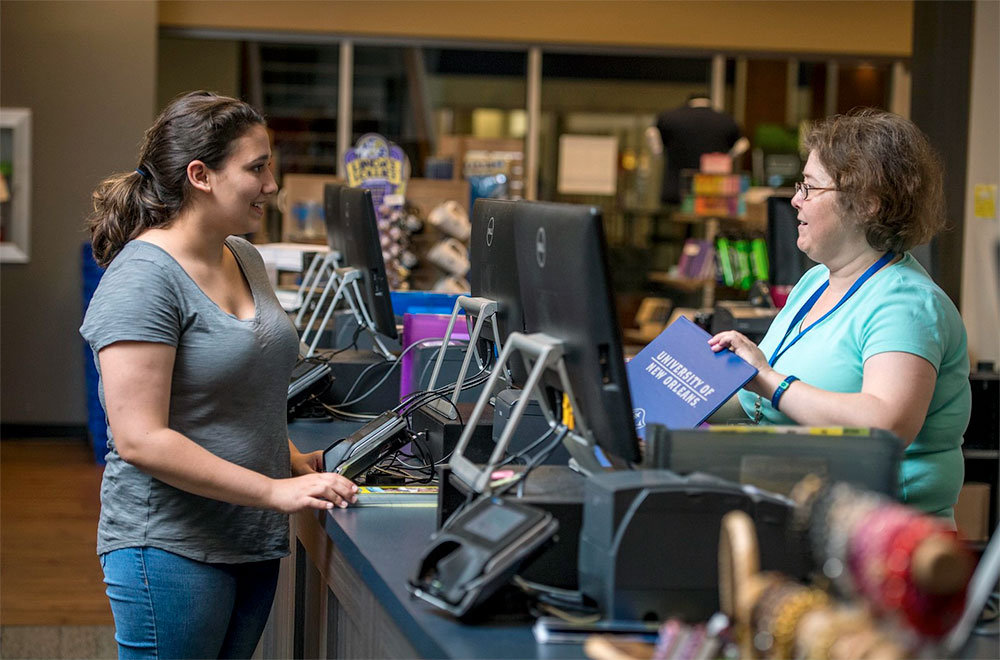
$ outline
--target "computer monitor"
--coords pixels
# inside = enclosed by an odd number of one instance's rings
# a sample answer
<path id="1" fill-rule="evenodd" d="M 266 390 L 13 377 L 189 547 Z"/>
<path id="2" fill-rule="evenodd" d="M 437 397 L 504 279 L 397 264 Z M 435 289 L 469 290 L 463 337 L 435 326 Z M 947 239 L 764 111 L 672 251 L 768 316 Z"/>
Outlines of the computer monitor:
<path id="1" fill-rule="evenodd" d="M 328 247 L 333 251 L 339 254 L 341 259 L 343 259 L 345 244 L 342 227 L 341 214 L 341 193 L 347 186 L 337 183 L 329 183 L 324 185 L 324 217 Z"/>
<path id="2" fill-rule="evenodd" d="M 634 423 L 619 326 L 611 288 L 601 212 L 591 206 L 537 202 L 519 202 L 515 221 L 515 243 L 525 325 L 528 333 L 544 333 L 563 342 L 566 371 L 577 402 L 593 436 L 585 440 L 595 443 L 606 453 L 634 463 L 641 459 Z M 549 370 L 544 379 L 545 387 L 554 390 L 561 390 L 559 378 Z"/>
<path id="3" fill-rule="evenodd" d="M 358 269 L 363 277 L 359 285 L 362 299 L 372 317 L 377 332 L 392 339 L 398 339 L 394 315 L 381 247 L 371 191 L 359 188 L 343 187 L 340 193 L 340 217 L 344 243 L 343 257 L 345 266 Z"/>
<path id="4" fill-rule="evenodd" d="M 471 295 L 492 300 L 498 303 L 496 315 L 497 326 L 501 343 L 505 344 L 511 332 L 525 332 L 515 250 L 514 224 L 518 203 L 513 201 L 480 198 L 476 200 L 473 207 L 469 257 L 471 266 L 469 273 Z M 509 385 L 522 388 L 528 376 L 521 360 L 511 360 L 507 365 L 510 377 Z M 487 344 L 485 350 L 480 346 L 480 354 L 485 358 L 492 358 L 489 354 L 494 350 L 492 333 L 485 329 L 479 344 Z"/>
<path id="5" fill-rule="evenodd" d="M 770 285 L 794 285 L 807 270 L 816 264 L 797 247 L 798 229 L 797 211 L 791 204 L 791 198 L 783 196 L 770 196 L 767 201 L 767 242 L 770 277 Z"/>

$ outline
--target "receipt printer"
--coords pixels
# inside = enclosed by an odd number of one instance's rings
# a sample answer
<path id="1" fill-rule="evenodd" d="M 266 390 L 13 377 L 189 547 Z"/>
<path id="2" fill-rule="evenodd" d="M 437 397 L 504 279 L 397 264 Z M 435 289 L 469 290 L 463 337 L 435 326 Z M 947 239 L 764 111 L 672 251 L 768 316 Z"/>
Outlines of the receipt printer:
<path id="1" fill-rule="evenodd" d="M 793 503 L 783 497 L 699 473 L 683 477 L 666 470 L 633 470 L 596 474 L 587 481 L 578 561 L 580 590 L 596 602 L 607 619 L 662 621 L 674 616 L 689 621 L 705 621 L 719 610 L 718 583 L 718 549 L 722 516 L 732 510 L 743 510 L 755 519 L 762 547 L 785 546 L 786 529 Z"/>

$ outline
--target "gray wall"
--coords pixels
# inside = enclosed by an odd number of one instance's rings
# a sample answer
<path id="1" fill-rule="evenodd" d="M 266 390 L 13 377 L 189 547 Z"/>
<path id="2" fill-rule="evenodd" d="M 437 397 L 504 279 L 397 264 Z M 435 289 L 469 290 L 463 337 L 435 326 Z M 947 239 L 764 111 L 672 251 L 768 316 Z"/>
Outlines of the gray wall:
<path id="1" fill-rule="evenodd" d="M 240 42 L 232 40 L 191 39 L 174 37 L 160 37 L 158 41 L 157 96 L 157 113 L 176 95 L 193 90 L 203 89 L 239 98 L 240 84 Z"/>
<path id="2" fill-rule="evenodd" d="M 4 2 L 0 3 L 0 104 L 32 109 L 33 133 L 32 145 L 31 256 L 28 264 L 3 264 L 0 269 L 0 418 L 5 423 L 51 425 L 86 423 L 82 343 L 77 331 L 82 319 L 80 245 L 87 239 L 83 227 L 92 189 L 106 174 L 134 168 L 139 140 L 153 118 L 156 95 L 157 4 L 152 2 Z"/>

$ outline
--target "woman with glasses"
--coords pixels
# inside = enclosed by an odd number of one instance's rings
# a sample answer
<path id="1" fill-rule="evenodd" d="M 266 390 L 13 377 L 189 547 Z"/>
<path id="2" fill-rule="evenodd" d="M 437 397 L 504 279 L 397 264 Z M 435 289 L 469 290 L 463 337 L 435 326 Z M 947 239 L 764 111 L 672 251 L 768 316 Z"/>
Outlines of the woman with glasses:
<path id="1" fill-rule="evenodd" d="M 894 432 L 906 445 L 900 476 L 900 495 L 906 503 L 932 513 L 950 517 L 965 475 L 961 443 L 970 416 L 971 398 L 965 328 L 956 307 L 907 250 L 931 239 L 943 226 L 942 168 L 925 136 L 912 122 L 888 112 L 865 110 L 831 118 L 815 126 L 804 143 L 810 153 L 792 203 L 798 213 L 798 247 L 819 264 L 802 275 L 759 347 L 735 330 L 718 333 L 709 342 L 715 352 L 729 348 L 760 371 L 738 396 L 744 410 L 757 423 L 881 428 Z"/>

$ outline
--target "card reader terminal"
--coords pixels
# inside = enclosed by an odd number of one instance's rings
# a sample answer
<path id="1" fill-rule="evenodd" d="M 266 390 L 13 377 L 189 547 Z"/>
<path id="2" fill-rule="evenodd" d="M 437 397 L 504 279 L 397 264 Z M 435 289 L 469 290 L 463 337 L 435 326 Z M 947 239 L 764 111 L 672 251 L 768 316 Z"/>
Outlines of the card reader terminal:
<path id="1" fill-rule="evenodd" d="M 347 437 L 336 441 L 323 452 L 324 471 L 335 472 L 349 479 L 353 479 L 363 474 L 385 456 L 403 446 L 408 440 L 405 433 L 405 418 L 395 412 L 389 411 L 380 415 Z"/>
<path id="2" fill-rule="evenodd" d="M 487 600 L 517 572 L 521 565 L 554 536 L 559 524 L 549 512 L 495 496 L 484 496 L 456 515 L 433 538 L 430 547 L 423 553 L 416 574 L 409 582 L 409 590 L 416 596 L 458 617 L 462 617 Z"/>

